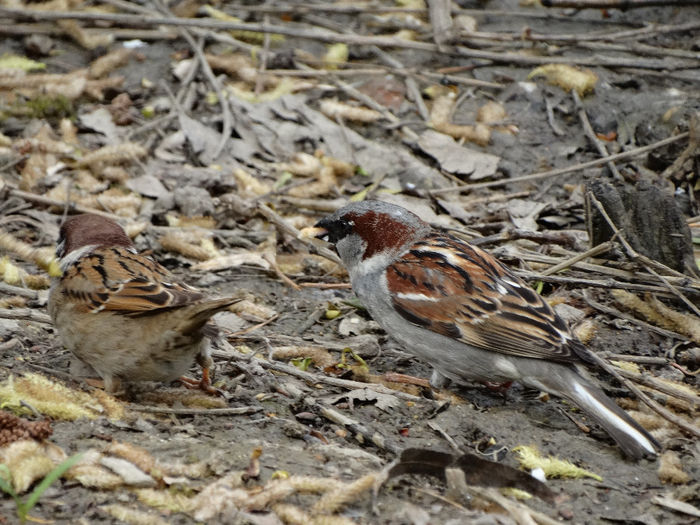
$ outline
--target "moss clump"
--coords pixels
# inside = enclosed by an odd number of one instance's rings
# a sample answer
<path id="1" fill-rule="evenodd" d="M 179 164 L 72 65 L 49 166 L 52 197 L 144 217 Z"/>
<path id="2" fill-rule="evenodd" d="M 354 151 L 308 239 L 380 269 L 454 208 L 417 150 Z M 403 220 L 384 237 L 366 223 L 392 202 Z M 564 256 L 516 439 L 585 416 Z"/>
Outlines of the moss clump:
<path id="1" fill-rule="evenodd" d="M 25 102 L 26 114 L 33 118 L 59 119 L 66 118 L 73 118 L 76 114 L 71 100 L 62 95 L 40 95 Z"/>

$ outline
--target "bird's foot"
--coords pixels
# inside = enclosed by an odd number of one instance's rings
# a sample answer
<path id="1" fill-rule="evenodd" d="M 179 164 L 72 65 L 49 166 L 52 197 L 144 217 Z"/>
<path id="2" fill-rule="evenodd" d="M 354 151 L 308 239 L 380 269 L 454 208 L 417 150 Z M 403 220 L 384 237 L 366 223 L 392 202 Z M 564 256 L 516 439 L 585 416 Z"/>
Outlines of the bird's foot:
<path id="1" fill-rule="evenodd" d="M 506 393 L 511 386 L 513 382 L 509 381 L 501 383 L 497 382 L 483 381 L 483 384 L 487 389 L 505 396 Z"/>
<path id="2" fill-rule="evenodd" d="M 199 389 L 210 395 L 215 396 L 226 397 L 223 391 L 211 385 L 211 383 L 208 366 L 202 369 L 202 378 L 199 380 L 193 379 L 182 375 L 179 380 L 186 388 L 195 389 Z"/>
<path id="3" fill-rule="evenodd" d="M 120 379 L 113 377 L 107 377 L 102 379 L 92 378 L 85 378 L 83 379 L 88 386 L 95 388 L 101 388 L 107 393 L 114 396 L 125 394 L 125 389 L 123 389 Z"/>
<path id="4" fill-rule="evenodd" d="M 102 379 L 92 378 L 84 378 L 85 383 L 88 385 L 92 387 L 105 389 L 105 384 L 103 380 Z"/>

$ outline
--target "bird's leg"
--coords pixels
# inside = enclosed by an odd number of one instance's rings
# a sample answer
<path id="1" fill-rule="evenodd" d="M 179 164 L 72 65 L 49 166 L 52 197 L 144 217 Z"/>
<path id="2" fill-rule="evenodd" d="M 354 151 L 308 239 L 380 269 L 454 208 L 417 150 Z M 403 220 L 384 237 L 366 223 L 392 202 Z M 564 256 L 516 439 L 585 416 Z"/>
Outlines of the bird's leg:
<path id="1" fill-rule="evenodd" d="M 501 383 L 497 382 L 483 381 L 484 386 L 488 389 L 504 396 L 514 381 L 509 381 Z"/>
<path id="2" fill-rule="evenodd" d="M 212 386 L 210 376 L 210 367 L 213 366 L 213 361 L 210 356 L 208 351 L 203 351 L 196 356 L 196 360 L 202 369 L 202 378 L 198 381 L 189 377 L 181 376 L 179 379 L 186 388 L 197 388 L 210 395 L 217 396 L 224 396 L 223 391 Z"/>
<path id="3" fill-rule="evenodd" d="M 102 387 L 106 393 L 113 395 L 123 393 L 123 391 L 120 391 L 121 383 L 120 379 L 116 377 L 109 375 L 104 375 L 101 380 L 93 378 L 85 378 L 84 381 L 89 385 L 93 387 Z"/>
<path id="4" fill-rule="evenodd" d="M 208 366 L 206 367 L 202 367 L 202 378 L 199 383 L 199 388 L 208 394 L 212 395 L 221 396 L 223 397 L 224 395 L 223 391 L 217 388 L 212 386 L 210 378 L 210 370 Z"/>
<path id="5" fill-rule="evenodd" d="M 386 381 L 397 383 L 408 384 L 419 386 L 425 388 L 429 388 L 430 386 L 427 380 L 420 378 L 404 374 L 393 372 L 386 372 L 383 376 Z"/>
<path id="6" fill-rule="evenodd" d="M 186 388 L 195 389 L 199 389 L 210 395 L 217 396 L 224 396 L 223 391 L 211 385 L 210 375 L 208 367 L 202 367 L 202 378 L 198 380 L 184 376 L 180 376 L 179 380 Z"/>
<path id="7" fill-rule="evenodd" d="M 208 343 L 205 339 L 204 345 L 194 359 L 202 368 L 202 377 L 200 381 L 183 376 L 182 375 L 179 379 L 186 388 L 198 388 L 210 395 L 225 397 L 224 392 L 212 386 L 210 376 L 210 369 L 214 363 L 211 357 Z"/>

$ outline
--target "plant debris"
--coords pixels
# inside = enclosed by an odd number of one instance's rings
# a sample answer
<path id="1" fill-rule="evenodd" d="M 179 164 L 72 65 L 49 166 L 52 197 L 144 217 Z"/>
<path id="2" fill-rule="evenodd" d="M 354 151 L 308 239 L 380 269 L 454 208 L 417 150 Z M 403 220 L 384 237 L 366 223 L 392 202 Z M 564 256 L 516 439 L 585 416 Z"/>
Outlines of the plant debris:
<path id="1" fill-rule="evenodd" d="M 253 523 L 446 523 L 491 521 L 523 523 L 612 519 L 668 522 L 698 515 L 698 415 L 700 208 L 697 21 L 697 9 L 680 2 L 643 9 L 587 9 L 588 1 L 567 10 L 528 2 L 462 7 L 463 2 L 424 1 L 219 3 L 128 1 L 88 4 L 78 0 L 14 1 L 0 6 L 0 397 L 1 484 L 22 496 L 0 498 L 0 516 L 19 515 L 31 503 L 28 520 L 74 523 L 76 514 L 111 523 L 242 521 Z M 431 388 L 429 367 L 393 343 L 352 294 L 347 273 L 335 253 L 311 234 L 316 221 L 350 201 L 379 198 L 408 208 L 436 227 L 489 250 L 553 304 L 613 378 L 600 374 L 601 386 L 665 447 L 658 460 L 627 462 L 591 422 L 565 402 L 513 385 L 504 397 L 474 384 Z M 244 299 L 215 318 L 207 342 L 213 361 L 211 382 L 223 395 L 213 398 L 175 384 L 135 384 L 114 397 L 104 393 L 91 370 L 62 348 L 45 308 L 50 281 L 62 273 L 55 255 L 61 221 L 77 213 L 103 214 L 121 224 L 139 251 L 151 255 L 184 281 L 212 295 L 240 294 Z"/>

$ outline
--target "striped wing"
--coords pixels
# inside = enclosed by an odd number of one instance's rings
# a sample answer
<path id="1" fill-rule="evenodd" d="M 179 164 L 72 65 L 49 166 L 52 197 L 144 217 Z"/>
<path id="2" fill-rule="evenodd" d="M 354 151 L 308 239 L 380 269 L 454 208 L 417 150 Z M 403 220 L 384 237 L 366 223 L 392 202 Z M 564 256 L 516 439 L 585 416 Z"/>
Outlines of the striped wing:
<path id="1" fill-rule="evenodd" d="M 183 284 L 172 281 L 172 275 L 163 267 L 148 257 L 138 254 L 126 247 L 103 247 L 94 250 L 81 257 L 64 271 L 61 281 L 62 291 L 67 298 L 78 306 L 80 310 L 88 312 L 112 311 L 135 315 L 142 315 L 168 308 L 190 304 L 202 300 L 203 294 L 195 289 Z"/>
<path id="2" fill-rule="evenodd" d="M 539 295 L 486 252 L 448 235 L 433 233 L 427 238 L 416 243 L 385 271 L 393 304 L 399 313 L 412 323 L 479 348 L 509 355 L 566 362 L 577 361 L 588 352 L 574 337 L 565 323 Z"/>

